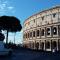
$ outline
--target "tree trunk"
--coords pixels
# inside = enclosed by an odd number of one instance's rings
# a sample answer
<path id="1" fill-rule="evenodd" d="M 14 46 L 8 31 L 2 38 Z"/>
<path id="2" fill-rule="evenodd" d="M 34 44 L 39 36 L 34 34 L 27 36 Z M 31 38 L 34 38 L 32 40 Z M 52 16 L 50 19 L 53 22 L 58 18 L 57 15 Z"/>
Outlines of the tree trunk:
<path id="1" fill-rule="evenodd" d="M 6 45 L 8 42 L 8 29 L 7 31 L 6 40 Z"/>
<path id="2" fill-rule="evenodd" d="M 14 45 L 15 43 L 15 39 L 16 31 L 14 34 Z"/>

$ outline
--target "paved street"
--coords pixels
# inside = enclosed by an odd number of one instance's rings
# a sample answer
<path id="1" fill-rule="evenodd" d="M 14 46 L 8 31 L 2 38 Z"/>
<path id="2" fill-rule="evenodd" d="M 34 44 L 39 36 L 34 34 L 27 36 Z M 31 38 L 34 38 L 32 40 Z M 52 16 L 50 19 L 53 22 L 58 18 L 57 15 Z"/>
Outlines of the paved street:
<path id="1" fill-rule="evenodd" d="M 15 51 L 12 55 L 11 57 L 0 57 L 0 60 L 60 60 L 60 54 L 55 54 L 57 53 L 53 54 L 45 53 L 41 52 L 37 52 L 26 50 L 28 51 L 24 50 L 19 50 L 21 51 Z"/>

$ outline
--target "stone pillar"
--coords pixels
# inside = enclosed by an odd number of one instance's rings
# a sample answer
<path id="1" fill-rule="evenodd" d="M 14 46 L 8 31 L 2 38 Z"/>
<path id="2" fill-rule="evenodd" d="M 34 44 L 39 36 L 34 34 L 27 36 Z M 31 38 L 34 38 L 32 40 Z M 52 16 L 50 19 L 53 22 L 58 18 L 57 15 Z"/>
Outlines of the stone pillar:
<path id="1" fill-rule="evenodd" d="M 47 35 L 46 32 L 46 26 L 45 29 L 45 33 L 44 31 L 45 37 L 45 39 Z"/>
<path id="2" fill-rule="evenodd" d="M 44 45 L 44 49 L 46 52 L 46 41 L 45 39 Z"/>
<path id="3" fill-rule="evenodd" d="M 41 37 L 41 27 L 40 30 L 40 34 L 39 32 L 40 35 L 40 39 Z"/>
<path id="4" fill-rule="evenodd" d="M 39 49 L 40 51 L 40 46 L 41 40 L 39 42 Z"/>
<path id="5" fill-rule="evenodd" d="M 52 39 L 51 41 L 51 52 L 52 50 Z"/>
<path id="6" fill-rule="evenodd" d="M 53 37 L 53 33 L 52 26 L 51 27 L 51 37 Z"/>
<path id="7" fill-rule="evenodd" d="M 45 50 L 45 40 L 44 42 L 44 52 Z"/>

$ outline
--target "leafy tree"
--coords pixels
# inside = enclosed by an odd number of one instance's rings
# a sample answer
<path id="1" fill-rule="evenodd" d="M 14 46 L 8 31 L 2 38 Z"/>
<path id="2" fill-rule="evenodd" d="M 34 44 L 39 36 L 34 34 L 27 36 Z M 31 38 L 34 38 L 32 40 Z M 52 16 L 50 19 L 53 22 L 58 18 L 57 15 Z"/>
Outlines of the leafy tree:
<path id="1" fill-rule="evenodd" d="M 21 31 L 22 27 L 20 23 L 19 19 L 13 16 L 2 16 L 0 17 L 0 21 L 1 25 L 0 23 L 1 28 L 0 29 L 2 30 L 6 30 L 7 31 L 6 42 L 7 44 L 8 42 L 8 32 L 14 32 Z"/>

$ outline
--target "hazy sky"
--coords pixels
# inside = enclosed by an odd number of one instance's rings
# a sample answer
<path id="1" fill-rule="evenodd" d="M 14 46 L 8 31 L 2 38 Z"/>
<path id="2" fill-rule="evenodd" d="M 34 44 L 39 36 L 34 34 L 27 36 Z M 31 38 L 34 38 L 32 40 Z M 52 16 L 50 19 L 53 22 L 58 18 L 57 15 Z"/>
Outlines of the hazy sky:
<path id="1" fill-rule="evenodd" d="M 26 20 L 25 19 L 34 14 L 38 12 L 52 7 L 58 5 L 60 5 L 60 0 L 0 0 L 0 17 L 2 15 L 6 15 L 15 16 L 20 19 L 22 25 L 24 24 L 22 23 Z M 23 33 L 22 35 L 22 31 L 18 33 L 16 33 L 16 43 L 20 43 L 23 39 L 22 38 Z M 10 33 L 9 36 L 9 40 L 13 41 L 14 39 L 14 33 Z"/>

